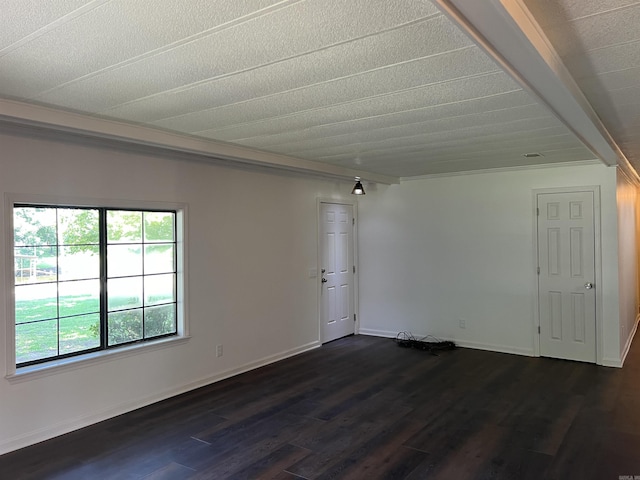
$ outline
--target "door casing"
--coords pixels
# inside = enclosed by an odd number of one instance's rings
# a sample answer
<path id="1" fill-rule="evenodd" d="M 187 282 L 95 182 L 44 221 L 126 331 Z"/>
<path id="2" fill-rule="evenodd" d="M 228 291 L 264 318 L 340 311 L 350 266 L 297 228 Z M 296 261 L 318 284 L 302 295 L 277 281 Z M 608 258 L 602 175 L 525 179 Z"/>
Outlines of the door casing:
<path id="1" fill-rule="evenodd" d="M 540 357 L 540 337 L 537 330 L 540 325 L 539 298 L 539 288 L 537 268 L 538 264 L 538 228 L 537 207 L 539 194 L 560 193 L 593 192 L 594 210 L 594 240 L 596 300 L 595 312 L 596 338 L 596 364 L 603 365 L 603 333 L 602 310 L 602 274 L 601 251 L 601 227 L 600 186 L 596 185 L 590 186 L 549 188 L 532 190 L 533 247 L 533 266 L 532 270 L 534 279 L 534 311 L 532 327 L 533 347 L 535 357 Z"/>
<path id="2" fill-rule="evenodd" d="M 353 258 L 356 268 L 356 272 L 353 277 L 354 312 L 356 316 L 356 320 L 354 326 L 354 334 L 358 336 L 360 323 L 359 306 L 359 273 L 358 250 L 358 215 L 357 202 L 351 199 L 344 198 L 340 197 L 336 198 L 322 198 L 318 197 L 317 202 L 316 222 L 317 256 L 316 268 L 317 274 L 317 311 L 318 341 L 322 343 L 322 290 L 321 275 L 322 255 L 321 236 L 322 230 L 321 223 L 322 219 L 321 212 L 321 208 L 322 204 L 327 204 L 350 205 L 353 209 L 353 216 L 355 220 L 353 227 Z"/>

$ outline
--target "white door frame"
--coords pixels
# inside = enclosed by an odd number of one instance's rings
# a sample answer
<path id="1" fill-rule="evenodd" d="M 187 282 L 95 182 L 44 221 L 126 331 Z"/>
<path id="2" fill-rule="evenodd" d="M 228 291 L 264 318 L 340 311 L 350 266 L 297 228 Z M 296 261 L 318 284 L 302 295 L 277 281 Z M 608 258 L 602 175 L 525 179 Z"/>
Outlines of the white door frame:
<path id="1" fill-rule="evenodd" d="M 341 197 L 334 198 L 328 197 L 317 197 L 316 225 L 317 255 L 316 267 L 317 277 L 317 305 L 318 341 L 322 343 L 322 285 L 321 280 L 322 276 L 320 272 L 322 261 L 321 240 L 320 236 L 322 231 L 321 224 L 322 219 L 321 212 L 321 205 L 325 204 L 352 205 L 355 222 L 353 226 L 353 247 L 354 263 L 356 267 L 356 272 L 354 276 L 353 294 L 354 298 L 354 313 L 356 316 L 356 321 L 354 327 L 354 334 L 358 336 L 360 323 L 359 306 L 359 273 L 358 250 L 358 214 L 357 203 L 354 199 Z"/>
<path id="2" fill-rule="evenodd" d="M 596 185 L 577 187 L 563 187 L 536 189 L 532 190 L 533 243 L 533 260 L 534 292 L 534 311 L 532 328 L 534 355 L 540 358 L 540 337 L 538 331 L 540 325 L 539 308 L 539 286 L 537 269 L 538 265 L 538 231 L 537 198 L 538 194 L 561 193 L 592 192 L 594 203 L 594 227 L 595 283 L 596 306 L 595 310 L 596 320 L 596 364 L 603 365 L 603 329 L 602 306 L 602 284 L 601 241 L 601 217 L 600 194 L 600 186 Z"/>

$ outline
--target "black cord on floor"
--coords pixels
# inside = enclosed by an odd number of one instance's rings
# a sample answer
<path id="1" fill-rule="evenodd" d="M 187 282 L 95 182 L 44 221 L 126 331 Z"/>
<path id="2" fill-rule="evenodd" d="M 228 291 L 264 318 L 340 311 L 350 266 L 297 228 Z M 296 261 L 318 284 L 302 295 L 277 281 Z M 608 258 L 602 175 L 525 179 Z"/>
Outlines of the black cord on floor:
<path id="1" fill-rule="evenodd" d="M 456 348 L 455 342 L 450 341 L 446 341 L 430 335 L 418 339 L 410 332 L 403 331 L 398 333 L 394 340 L 398 346 L 406 348 L 413 348 L 430 352 L 434 355 L 437 355 L 436 351 L 451 350 Z"/>

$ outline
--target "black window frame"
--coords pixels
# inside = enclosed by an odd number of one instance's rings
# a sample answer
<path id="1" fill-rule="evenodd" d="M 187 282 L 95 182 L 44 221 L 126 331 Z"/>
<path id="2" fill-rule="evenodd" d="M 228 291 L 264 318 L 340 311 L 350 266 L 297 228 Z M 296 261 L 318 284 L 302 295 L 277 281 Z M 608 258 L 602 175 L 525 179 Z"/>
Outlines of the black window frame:
<path id="1" fill-rule="evenodd" d="M 100 285 L 99 306 L 99 346 L 68 353 L 60 353 L 60 320 L 71 316 L 60 316 L 60 283 L 74 280 L 61 281 L 59 277 L 59 266 L 58 261 L 61 247 L 90 245 L 88 244 L 78 244 L 68 245 L 61 243 L 57 229 L 58 222 L 56 221 L 56 245 L 16 245 L 15 232 L 15 225 L 10 233 L 12 241 L 11 246 L 14 253 L 16 248 L 29 247 L 56 248 L 56 279 L 49 282 L 39 282 L 43 284 L 56 284 L 57 303 L 56 307 L 57 317 L 21 323 L 33 323 L 56 320 L 57 354 L 38 359 L 18 363 L 16 347 L 17 333 L 14 329 L 13 342 L 16 355 L 15 364 L 16 368 L 20 368 L 44 364 L 74 357 L 81 357 L 92 353 L 109 350 L 115 350 L 132 345 L 149 343 L 169 337 L 176 337 L 180 335 L 180 323 L 178 305 L 180 301 L 178 280 L 180 271 L 178 260 L 179 253 L 178 226 L 179 211 L 173 208 L 155 208 L 111 207 L 88 205 L 49 204 L 26 202 L 17 202 L 12 205 L 11 212 L 14 216 L 16 208 L 39 208 L 56 209 L 56 220 L 58 219 L 57 209 L 98 211 L 98 223 L 99 237 L 98 242 L 100 271 L 98 280 Z M 142 274 L 136 275 L 109 277 L 108 272 L 107 250 L 109 245 L 140 245 L 142 258 Z M 142 281 L 141 306 L 117 310 L 109 310 L 107 284 L 109 279 L 127 278 L 128 277 L 140 277 Z M 122 312 L 130 310 L 142 310 L 142 338 L 109 345 L 109 326 L 108 317 L 110 312 Z M 109 243 L 107 228 L 108 211 L 141 213 L 141 241 Z M 145 305 L 144 281 L 146 277 L 169 274 L 173 273 L 173 287 L 174 297 L 173 301 L 160 304 Z M 154 213 L 173 214 L 173 241 L 145 241 L 143 213 Z M 145 245 L 161 245 L 171 243 L 173 250 L 173 272 L 144 273 Z M 146 337 L 144 315 L 145 309 L 173 304 L 173 332 Z M 16 283 L 15 258 L 13 259 L 13 274 L 14 286 L 25 285 Z M 14 297 L 14 314 L 11 320 L 17 328 L 15 308 L 17 301 Z"/>

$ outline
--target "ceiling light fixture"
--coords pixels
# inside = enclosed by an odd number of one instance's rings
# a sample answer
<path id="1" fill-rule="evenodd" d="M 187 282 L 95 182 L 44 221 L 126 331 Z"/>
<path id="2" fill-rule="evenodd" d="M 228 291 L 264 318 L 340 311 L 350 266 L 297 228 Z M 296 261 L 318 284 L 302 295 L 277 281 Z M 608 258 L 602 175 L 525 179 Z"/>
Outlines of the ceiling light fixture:
<path id="1" fill-rule="evenodd" d="M 364 195 L 366 194 L 364 190 L 363 186 L 360 180 L 360 177 L 355 177 L 356 182 L 353 189 L 352 190 L 351 194 L 356 195 Z"/>

